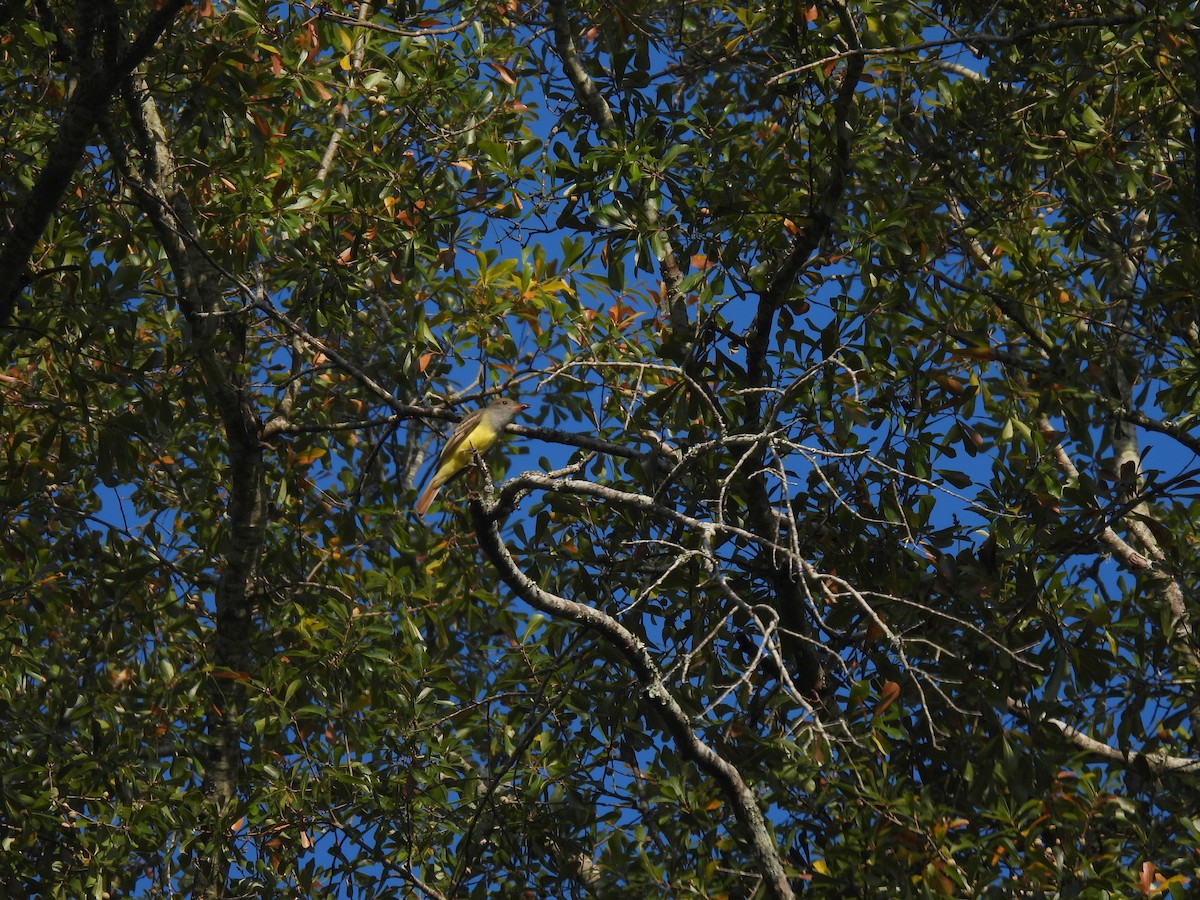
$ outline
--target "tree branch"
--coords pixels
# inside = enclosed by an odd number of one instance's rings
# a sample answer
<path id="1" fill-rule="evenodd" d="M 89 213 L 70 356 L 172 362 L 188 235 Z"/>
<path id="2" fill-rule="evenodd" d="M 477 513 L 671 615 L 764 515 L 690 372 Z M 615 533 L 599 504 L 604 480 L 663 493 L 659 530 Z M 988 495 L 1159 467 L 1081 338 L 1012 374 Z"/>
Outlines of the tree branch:
<path id="1" fill-rule="evenodd" d="M 549 4 L 556 50 L 563 64 L 564 71 L 582 107 L 605 140 L 615 147 L 624 136 L 607 102 L 584 66 L 573 38 L 570 22 L 563 0 L 550 0 Z M 678 286 L 682 276 L 673 242 L 664 232 L 663 237 L 666 251 L 658 263 L 664 286 L 664 296 L 672 332 L 678 335 L 684 335 L 689 324 L 685 300 L 679 295 Z M 630 192 L 639 205 L 643 223 L 652 231 L 660 231 L 659 213 L 641 184 L 630 184 Z"/>
<path id="2" fill-rule="evenodd" d="M 498 504 L 474 496 L 469 504 L 481 547 L 511 590 L 539 611 L 592 628 L 630 664 L 642 687 L 644 697 L 660 714 L 683 754 L 716 782 L 731 804 L 738 820 L 746 830 L 751 848 L 758 861 L 769 895 L 780 900 L 794 896 L 768 824 L 757 804 L 757 799 L 737 768 L 722 757 L 699 737 L 688 716 L 672 693 L 644 643 L 614 618 L 588 605 L 569 600 L 545 591 L 519 569 L 503 542 L 495 514 Z"/>
<path id="3" fill-rule="evenodd" d="M 360 31 L 353 46 L 351 68 L 342 100 L 338 105 L 334 120 L 334 126 L 315 179 L 320 183 L 325 182 L 332 167 L 339 146 L 348 123 L 346 108 L 349 94 L 354 86 L 357 74 L 361 68 L 365 54 L 367 37 L 365 31 Z M 369 0 L 360 0 L 356 24 L 366 23 L 371 14 L 372 6 Z"/>
<path id="4" fill-rule="evenodd" d="M 1141 18 L 1133 13 L 1111 16 L 1097 16 L 1060 19 L 1017 30 L 1007 35 L 984 32 L 976 32 L 901 46 L 893 46 L 864 49 L 860 46 L 824 57 L 820 59 L 780 73 L 767 80 L 766 85 L 773 86 L 785 79 L 813 69 L 822 68 L 845 59 L 856 59 L 914 54 L 928 50 L 951 46 L 1008 46 L 1038 35 L 1079 28 L 1107 27 L 1131 24 Z"/>
<path id="5" fill-rule="evenodd" d="M 1111 412 L 1115 417 L 1139 426 L 1151 431 L 1171 437 L 1194 453 L 1200 455 L 1200 439 L 1186 426 L 1172 421 L 1153 419 L 1141 412 L 1121 406 Z"/>
<path id="6" fill-rule="evenodd" d="M 800 271 L 832 231 L 849 176 L 852 133 L 849 116 L 865 61 L 861 56 L 851 57 L 842 75 L 833 104 L 834 151 L 826 183 L 821 190 L 812 224 L 798 232 L 766 289 L 761 292 L 755 314 L 746 334 L 746 376 L 751 388 L 762 388 L 769 380 L 767 354 L 779 309 L 794 287 Z M 773 556 L 766 559 L 776 608 L 785 634 L 805 635 L 809 627 L 804 615 L 805 597 L 797 569 Z M 767 460 L 765 443 L 756 459 L 762 461 L 748 470 L 758 474 L 741 477 L 753 530 L 762 535 L 775 535 L 780 529 L 761 473 L 778 465 Z M 789 651 L 798 670 L 798 681 L 807 692 L 821 689 L 825 675 L 818 657 L 806 643 L 792 639 Z M 853 48 L 860 45 L 852 15 L 840 0 L 831 3 L 841 24 L 844 38 Z M 763 429 L 761 402 L 748 396 L 745 406 L 747 423 L 752 431 Z"/>
<path id="7" fill-rule="evenodd" d="M 1028 723 L 1042 723 L 1054 728 L 1073 745 L 1090 754 L 1134 768 L 1144 769 L 1156 775 L 1173 774 L 1189 774 L 1200 772 L 1200 759 L 1171 756 L 1163 752 L 1146 753 L 1135 751 L 1123 751 L 1096 739 L 1058 719 L 1050 718 L 1038 718 L 1033 715 L 1027 704 L 1012 698 L 1007 698 L 1007 709 Z"/>
<path id="8" fill-rule="evenodd" d="M 832 230 L 849 175 L 852 131 L 848 116 L 866 60 L 862 55 L 850 55 L 833 103 L 832 118 L 835 135 L 835 149 L 827 182 L 821 192 L 813 222 L 797 233 L 787 254 L 776 270 L 768 286 L 761 294 L 755 316 L 746 338 L 746 371 L 752 386 L 761 386 L 766 380 L 766 354 L 778 309 L 787 297 L 804 265 Z M 850 11 L 840 0 L 832 2 L 846 39 L 854 49 L 862 49 Z"/>
<path id="9" fill-rule="evenodd" d="M 244 680 L 252 662 L 250 649 L 254 608 L 252 593 L 264 544 L 267 522 L 265 474 L 259 419 L 242 368 L 245 352 L 246 330 L 244 314 L 222 315 L 221 272 L 204 249 L 191 204 L 176 177 L 177 167 L 157 107 L 144 80 L 136 77 L 127 89 L 127 105 L 138 136 L 140 153 L 134 160 L 125 156 L 139 170 L 126 172 L 139 205 L 155 229 L 170 261 L 183 312 L 191 326 L 206 385 L 223 426 L 229 450 L 229 499 L 226 510 L 229 522 L 223 552 L 224 562 L 215 594 L 216 621 L 213 654 L 218 677 L 210 683 L 213 694 L 207 725 L 212 742 L 212 756 L 208 776 L 208 800 L 213 806 L 208 835 L 210 856 L 200 868 L 201 894 L 213 898 L 224 896 L 228 874 L 227 826 L 236 804 L 240 775 L 245 697 Z M 113 134 L 109 142 L 119 146 Z"/>
<path id="10" fill-rule="evenodd" d="M 1180 581 L 1165 569 L 1166 557 L 1157 538 L 1146 523 L 1154 515 L 1142 496 L 1144 484 L 1139 437 L 1135 424 L 1127 417 L 1112 415 L 1105 426 L 1111 445 L 1119 495 L 1131 507 L 1121 515 L 1125 529 L 1135 539 L 1149 559 L 1150 584 L 1171 611 L 1173 645 L 1182 663 L 1177 669 L 1183 677 L 1193 678 L 1200 670 L 1200 653 L 1195 644 L 1191 619 Z M 1095 219 L 1095 228 L 1109 240 L 1111 248 L 1111 267 L 1115 272 L 1110 289 L 1115 295 L 1111 316 L 1116 329 L 1117 352 L 1106 358 L 1107 384 L 1121 408 L 1132 409 L 1136 376 L 1131 377 L 1123 361 L 1138 358 L 1133 348 L 1134 338 L 1128 326 L 1134 315 L 1137 275 L 1145 255 L 1149 214 L 1143 209 L 1137 209 L 1132 216 L 1128 237 L 1123 237 L 1119 222 L 1102 218 Z M 1191 718 L 1193 736 L 1200 734 L 1200 710 L 1193 708 Z"/>
<path id="11" fill-rule="evenodd" d="M 1173 635 L 1192 673 L 1200 671 L 1200 658 L 1194 645 L 1193 634 L 1182 588 L 1178 580 L 1162 567 L 1167 558 L 1148 529 L 1139 521 L 1136 528 L 1131 526 L 1139 510 L 1135 508 L 1124 514 L 1126 522 L 1146 551 L 1142 553 L 1118 535 L 1110 525 L 1105 525 L 1098 536 L 1115 558 L 1133 572 L 1144 573 L 1166 601 L 1172 613 Z M 1061 443 L 1055 445 L 1052 451 L 1055 460 L 1061 471 L 1070 479 L 1078 479 L 1079 473 Z M 1050 430 L 1049 422 L 1042 421 L 1041 426 L 1044 432 Z M 1140 513 L 1148 516 L 1148 509 Z"/>
<path id="12" fill-rule="evenodd" d="M 169 0 L 149 17 L 140 35 L 116 59 L 108 56 L 109 41 L 99 41 L 99 48 L 92 48 L 102 57 L 77 59 L 76 85 L 43 166 L 30 189 L 19 203 L 10 226 L 0 229 L 0 328 L 11 320 L 18 299 L 28 282 L 27 271 L 32 253 L 71 182 L 88 143 L 108 108 L 114 93 L 126 77 L 150 54 L 155 44 L 189 0 Z M 79 24 L 82 34 L 92 29 L 93 22 L 82 20 Z M 80 9 L 87 13 L 89 4 L 81 4 Z M 103 11 L 92 9 L 93 15 L 99 17 Z"/>

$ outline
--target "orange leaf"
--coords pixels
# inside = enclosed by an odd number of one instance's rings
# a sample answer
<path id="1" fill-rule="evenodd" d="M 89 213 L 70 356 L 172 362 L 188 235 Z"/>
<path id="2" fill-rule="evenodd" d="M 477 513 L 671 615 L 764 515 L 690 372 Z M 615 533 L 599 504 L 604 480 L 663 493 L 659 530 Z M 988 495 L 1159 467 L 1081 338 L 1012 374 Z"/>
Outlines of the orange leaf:
<path id="1" fill-rule="evenodd" d="M 945 391 L 955 396 L 962 396 L 965 391 L 965 387 L 961 381 L 956 378 L 940 373 L 935 373 L 931 376 L 933 381 L 941 387 Z"/>
<path id="2" fill-rule="evenodd" d="M 1156 868 L 1153 862 L 1147 861 L 1142 864 L 1139 875 L 1138 882 L 1138 888 L 1141 893 L 1147 896 L 1151 894 L 1154 886 L 1154 877 Z"/>
<path id="3" fill-rule="evenodd" d="M 315 53 L 320 50 L 321 46 L 320 38 L 314 23 L 309 22 L 298 36 L 297 41 L 298 44 L 306 44 L 308 49 Z"/>
<path id="4" fill-rule="evenodd" d="M 880 693 L 880 700 L 875 709 L 874 715 L 878 716 L 888 709 L 896 700 L 899 696 L 900 689 L 897 683 L 889 680 L 885 682 Z"/>
<path id="5" fill-rule="evenodd" d="M 517 83 L 516 79 L 512 71 L 505 66 L 495 62 L 490 62 L 489 64 L 503 82 L 514 87 Z"/>
<path id="6" fill-rule="evenodd" d="M 311 465 L 311 463 L 325 455 L 327 451 L 323 448 L 314 448 L 296 455 L 295 460 L 297 465 L 306 466 Z"/>

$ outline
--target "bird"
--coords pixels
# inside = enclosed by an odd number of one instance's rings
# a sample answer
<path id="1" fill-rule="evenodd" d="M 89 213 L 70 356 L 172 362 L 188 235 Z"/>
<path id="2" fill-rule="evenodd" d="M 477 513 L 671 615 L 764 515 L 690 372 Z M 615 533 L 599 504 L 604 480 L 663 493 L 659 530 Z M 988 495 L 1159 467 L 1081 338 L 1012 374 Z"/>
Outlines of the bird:
<path id="1" fill-rule="evenodd" d="M 504 430 L 518 414 L 530 406 L 508 398 L 499 398 L 489 405 L 475 410 L 461 420 L 440 453 L 436 470 L 430 482 L 416 504 L 417 515 L 423 517 L 443 485 L 460 475 L 473 460 L 476 452 L 483 454 L 495 444 Z"/>

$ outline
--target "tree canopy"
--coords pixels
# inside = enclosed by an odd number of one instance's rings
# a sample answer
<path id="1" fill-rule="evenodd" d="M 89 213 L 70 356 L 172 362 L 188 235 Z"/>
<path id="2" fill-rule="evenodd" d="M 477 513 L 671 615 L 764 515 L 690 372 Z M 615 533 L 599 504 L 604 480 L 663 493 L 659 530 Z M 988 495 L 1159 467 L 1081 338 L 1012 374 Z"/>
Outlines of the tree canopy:
<path id="1" fill-rule="evenodd" d="M 1200 30 L 1182 4 L 1144 3 L 677 2 L 610 0 L 350 3 L 0 1 L 0 513 L 0 883 L 13 897 L 399 897 L 1184 896 L 1200 875 L 1200 642 L 1197 635 L 1200 341 Z M 503 442 L 417 518 L 415 495 L 454 419 L 503 395 L 531 404 Z"/>

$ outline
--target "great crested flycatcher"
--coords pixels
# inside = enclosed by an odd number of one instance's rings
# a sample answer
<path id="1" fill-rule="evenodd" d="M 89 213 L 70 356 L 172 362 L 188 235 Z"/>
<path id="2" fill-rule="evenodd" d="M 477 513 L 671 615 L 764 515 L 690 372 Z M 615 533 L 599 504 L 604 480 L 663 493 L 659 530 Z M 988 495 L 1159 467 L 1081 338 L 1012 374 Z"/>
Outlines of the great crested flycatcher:
<path id="1" fill-rule="evenodd" d="M 415 506 L 417 514 L 423 517 L 442 486 L 461 474 L 473 460 L 476 452 L 483 454 L 495 444 L 505 428 L 522 411 L 530 407 L 507 398 L 499 398 L 486 407 L 475 410 L 462 419 L 441 451 L 436 472 Z"/>

